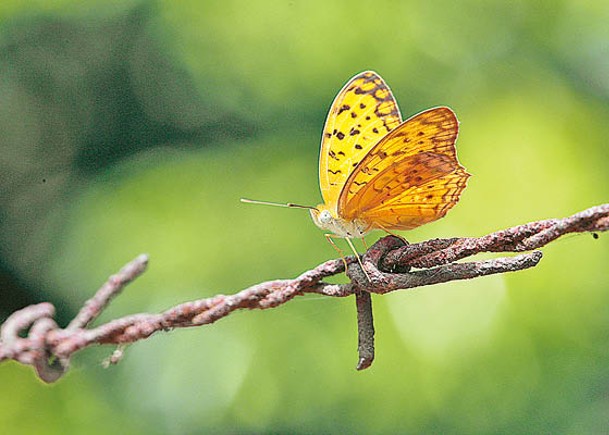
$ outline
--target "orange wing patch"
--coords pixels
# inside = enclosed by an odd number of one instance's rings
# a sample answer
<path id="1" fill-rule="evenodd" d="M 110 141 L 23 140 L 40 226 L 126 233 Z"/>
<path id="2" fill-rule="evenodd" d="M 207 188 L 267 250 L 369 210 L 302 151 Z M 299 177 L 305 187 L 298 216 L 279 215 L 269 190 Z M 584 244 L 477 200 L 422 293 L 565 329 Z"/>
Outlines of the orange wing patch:
<path id="1" fill-rule="evenodd" d="M 441 107 L 423 112 L 407 120 L 382 139 L 361 161 L 345 183 L 339 199 L 338 208 L 340 217 L 347 220 L 360 219 L 370 223 L 373 228 L 392 230 L 410 229 L 440 218 L 457 202 L 469 176 L 458 162 L 454 145 L 458 132 L 458 122 L 453 112 L 449 108 Z"/>
<path id="2" fill-rule="evenodd" d="M 428 181 L 426 184 L 407 189 L 394 199 L 362 213 L 361 219 L 371 223 L 371 228 L 387 230 L 408 230 L 441 218 L 457 203 L 463 190 L 466 186 L 466 181 L 469 176 L 462 167 L 452 172 L 447 174 L 442 177 Z"/>

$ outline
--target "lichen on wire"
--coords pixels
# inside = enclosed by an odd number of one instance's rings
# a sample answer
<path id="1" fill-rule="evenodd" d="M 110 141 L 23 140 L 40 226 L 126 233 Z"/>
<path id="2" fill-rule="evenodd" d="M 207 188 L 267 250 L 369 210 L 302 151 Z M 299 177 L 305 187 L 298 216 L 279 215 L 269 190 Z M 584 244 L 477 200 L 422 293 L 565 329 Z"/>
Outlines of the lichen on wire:
<path id="1" fill-rule="evenodd" d="M 585 232 L 597 233 L 609 230 L 609 204 L 603 204 L 562 219 L 549 219 L 516 226 L 477 238 L 434 239 L 418 243 L 410 244 L 395 236 L 382 237 L 362 257 L 363 271 L 354 257 L 346 257 L 347 271 L 350 282 L 346 284 L 332 284 L 325 282 L 325 278 L 345 272 L 345 263 L 340 259 L 329 260 L 291 280 L 275 280 L 258 284 L 231 295 L 221 295 L 183 303 L 158 314 L 141 313 L 120 318 L 95 327 L 90 327 L 100 314 L 123 289 L 146 270 L 149 258 L 145 255 L 138 256 L 109 279 L 83 307 L 66 328 L 59 327 L 54 319 L 55 307 L 47 302 L 31 305 L 15 312 L 7 318 L 0 328 L 0 362 L 10 360 L 33 366 L 41 380 L 48 383 L 56 382 L 69 370 L 71 357 L 78 351 L 93 345 L 112 344 L 118 347 L 106 361 L 106 365 L 119 363 L 128 344 L 145 339 L 158 332 L 213 323 L 240 309 L 270 309 L 286 303 L 297 296 L 312 293 L 333 297 L 346 297 L 355 295 L 358 317 L 358 370 L 370 367 L 374 358 L 374 331 L 370 293 L 383 294 L 394 291 L 495 274 L 522 270 L 536 266 L 543 256 L 537 249 L 568 233 Z M 468 262 L 456 262 L 482 252 L 520 252 L 515 256 Z"/>

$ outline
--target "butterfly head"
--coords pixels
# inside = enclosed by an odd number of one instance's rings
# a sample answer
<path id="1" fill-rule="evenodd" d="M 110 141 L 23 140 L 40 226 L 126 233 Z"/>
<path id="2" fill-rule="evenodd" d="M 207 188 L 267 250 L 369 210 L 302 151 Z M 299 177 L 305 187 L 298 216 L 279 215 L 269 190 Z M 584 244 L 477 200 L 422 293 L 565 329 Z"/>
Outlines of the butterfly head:
<path id="1" fill-rule="evenodd" d="M 358 219 L 350 221 L 337 216 L 337 212 L 324 204 L 322 204 L 310 210 L 311 216 L 315 224 L 320 228 L 331 232 L 339 237 L 348 238 L 361 238 L 370 231 L 370 225 L 363 221 Z"/>

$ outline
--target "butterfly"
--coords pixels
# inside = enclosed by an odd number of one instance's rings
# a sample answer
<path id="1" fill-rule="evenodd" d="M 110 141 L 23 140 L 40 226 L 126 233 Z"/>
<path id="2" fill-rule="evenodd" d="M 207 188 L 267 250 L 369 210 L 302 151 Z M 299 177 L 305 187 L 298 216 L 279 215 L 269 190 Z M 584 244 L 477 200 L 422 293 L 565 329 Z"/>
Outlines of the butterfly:
<path id="1" fill-rule="evenodd" d="M 426 110 L 403 121 L 396 100 L 384 80 L 376 72 L 366 71 L 351 78 L 336 96 L 330 108 L 323 131 L 319 163 L 319 180 L 323 203 L 315 207 L 292 204 L 281 204 L 241 199 L 245 202 L 309 209 L 314 222 L 318 227 L 331 233 L 327 237 L 345 238 L 354 251 L 351 239 L 362 238 L 372 230 L 408 230 L 441 218 L 457 203 L 470 175 L 457 159 L 455 145 L 458 133 L 458 121 L 454 112 L 449 107 L 438 107 Z"/>

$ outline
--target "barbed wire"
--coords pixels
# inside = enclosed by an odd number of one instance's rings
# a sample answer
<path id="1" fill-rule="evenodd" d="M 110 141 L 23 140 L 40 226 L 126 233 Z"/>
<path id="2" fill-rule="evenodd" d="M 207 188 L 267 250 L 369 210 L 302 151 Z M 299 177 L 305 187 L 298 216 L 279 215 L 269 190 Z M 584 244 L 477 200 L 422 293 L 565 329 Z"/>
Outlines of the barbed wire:
<path id="1" fill-rule="evenodd" d="M 352 257 L 327 261 L 293 279 L 268 281 L 252 286 L 232 295 L 218 295 L 208 298 L 183 303 L 157 314 L 142 313 L 119 318 L 96 327 L 89 327 L 115 297 L 131 282 L 145 272 L 149 258 L 142 254 L 130 262 L 108 280 L 83 307 L 66 328 L 60 328 L 54 320 L 55 307 L 47 302 L 31 305 L 11 314 L 0 327 L 0 362 L 12 360 L 34 367 L 40 379 L 48 383 L 56 382 L 69 370 L 72 354 L 92 345 L 112 344 L 119 346 L 104 363 L 117 364 L 122 357 L 126 345 L 149 337 L 158 332 L 213 323 L 240 309 L 270 309 L 286 303 L 297 296 L 312 293 L 333 297 L 346 297 L 355 295 L 358 317 L 358 370 L 369 368 L 374 358 L 374 330 L 370 293 L 383 294 L 399 290 L 522 270 L 536 266 L 542 258 L 542 253 L 535 250 L 568 233 L 585 232 L 597 233 L 609 230 L 609 204 L 603 204 L 562 219 L 550 219 L 528 223 L 492 233 L 478 238 L 435 239 L 413 244 L 395 236 L 382 237 L 362 257 L 362 266 Z M 526 252 L 515 256 L 468 262 L 455 262 L 482 252 Z M 345 272 L 351 281 L 345 284 L 332 284 L 324 282 L 325 278 Z"/>

